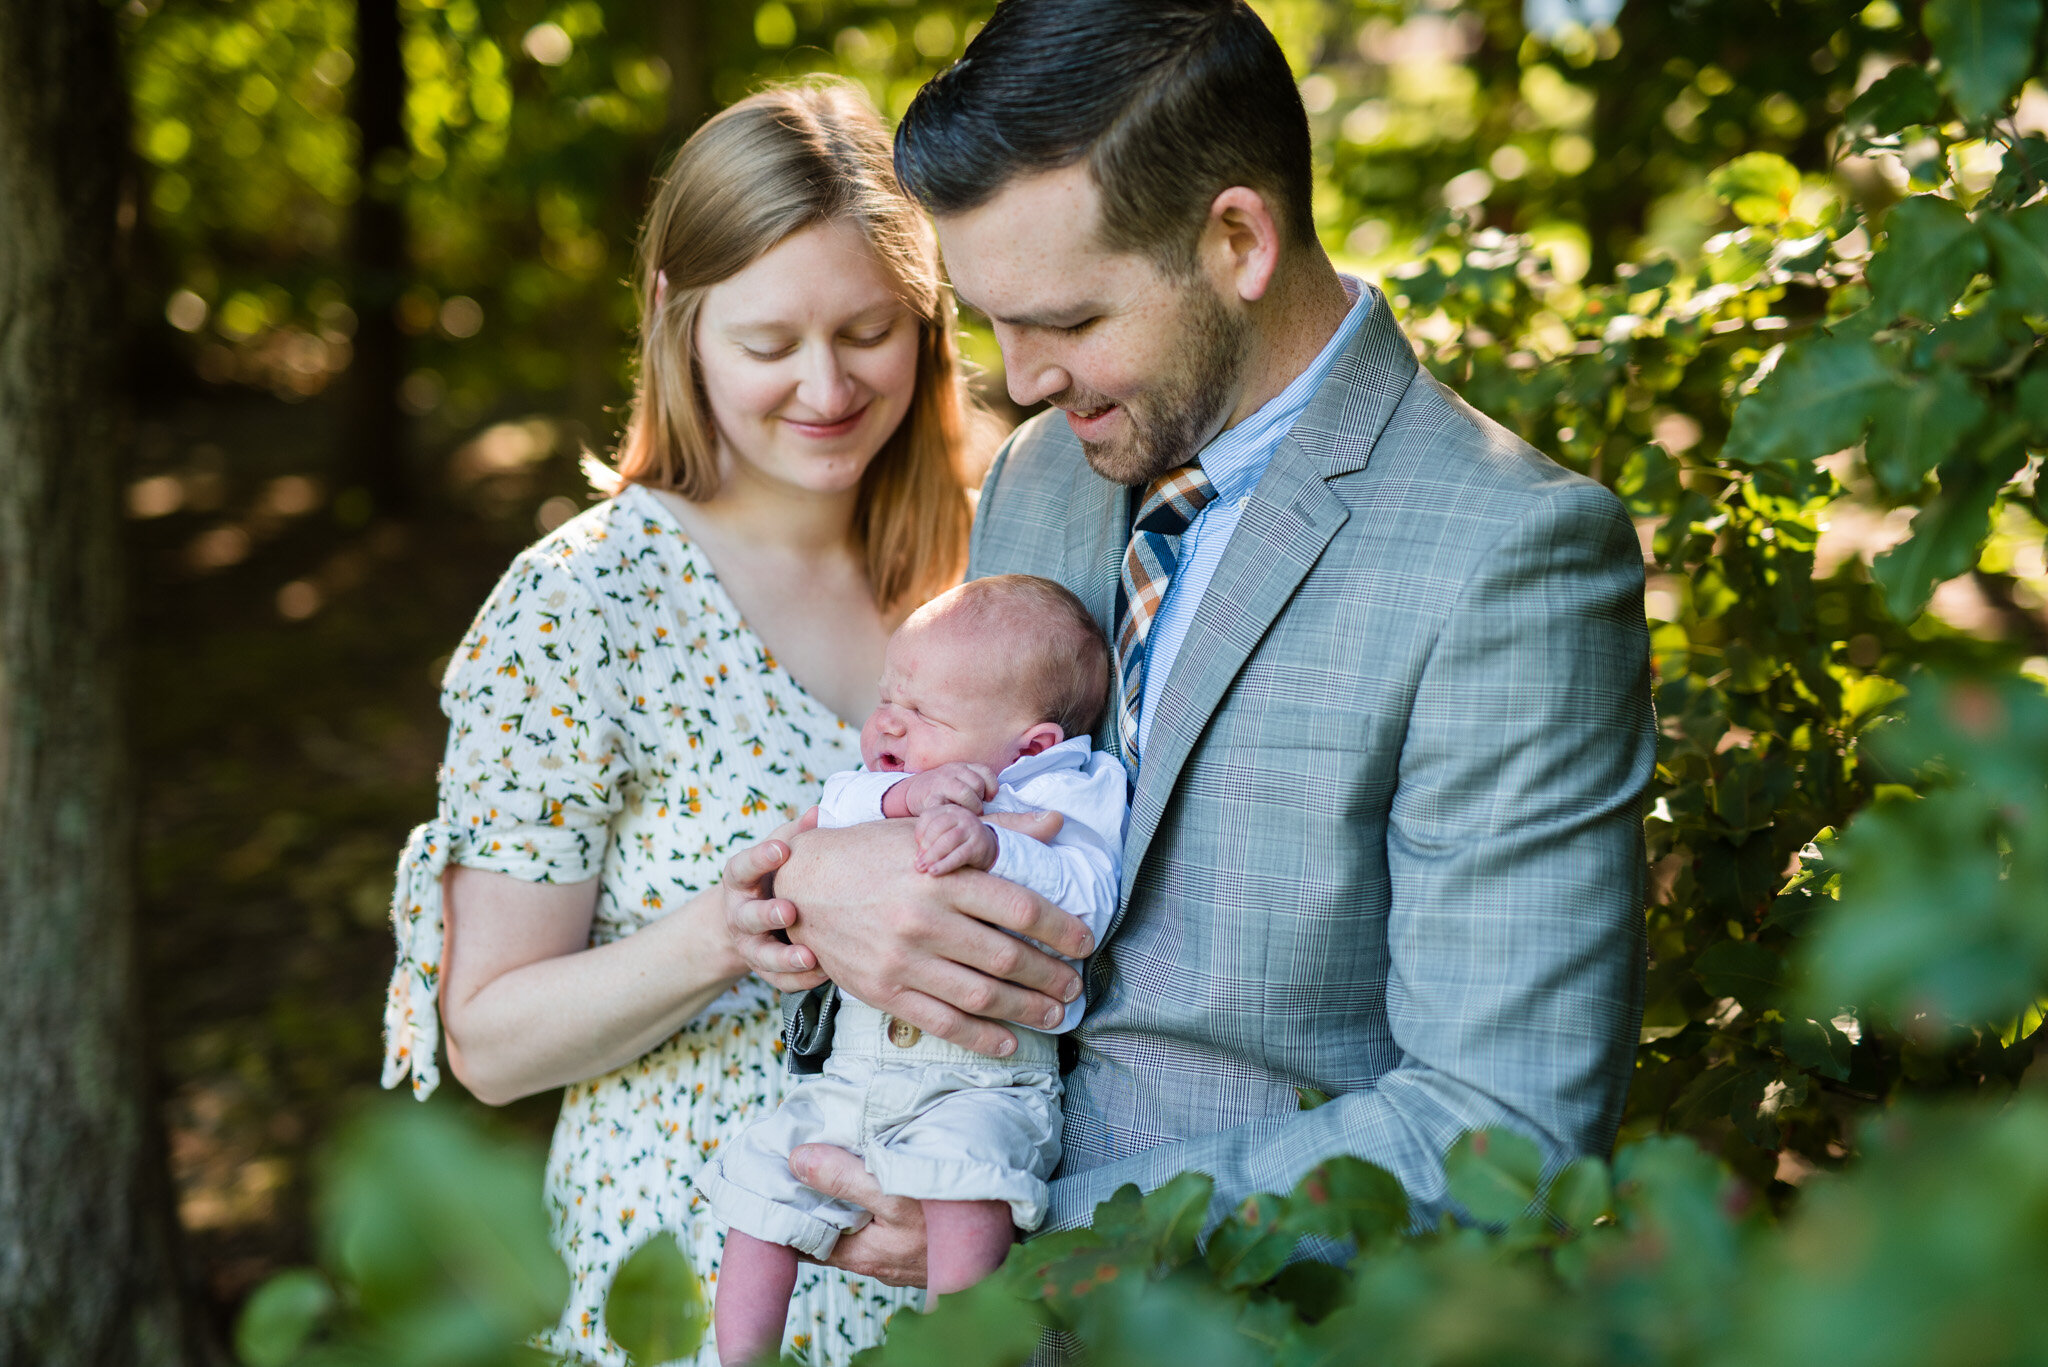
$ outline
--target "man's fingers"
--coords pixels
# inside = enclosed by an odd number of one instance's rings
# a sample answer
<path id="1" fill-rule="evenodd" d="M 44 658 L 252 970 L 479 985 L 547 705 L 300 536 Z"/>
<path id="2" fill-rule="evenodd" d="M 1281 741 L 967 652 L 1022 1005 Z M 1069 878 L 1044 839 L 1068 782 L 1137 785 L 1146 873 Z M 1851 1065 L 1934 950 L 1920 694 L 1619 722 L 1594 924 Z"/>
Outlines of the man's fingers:
<path id="1" fill-rule="evenodd" d="M 729 887 L 742 892 L 752 892 L 758 890 L 761 881 L 785 863 L 791 854 L 789 846 L 779 840 L 772 839 L 743 850 L 733 856 L 725 867 L 724 880 Z"/>
<path id="2" fill-rule="evenodd" d="M 1070 958 L 1084 958 L 1095 949 L 1094 936 L 1085 923 L 1044 898 L 1014 883 L 974 870 L 962 870 L 954 884 L 954 907 L 972 918 L 1039 942 Z M 1011 974 L 997 974 L 1017 980 Z"/>
<path id="3" fill-rule="evenodd" d="M 960 1011 L 942 1001 L 921 992 L 907 990 L 898 994 L 888 1005 L 889 1014 L 939 1038 L 990 1057 L 1008 1057 L 1016 1051 L 1015 1036 L 1005 1026 Z"/>
<path id="4" fill-rule="evenodd" d="M 989 814 L 985 818 L 989 823 L 999 825 L 1038 840 L 1042 843 L 1051 843 L 1065 822 L 1061 813 L 1049 811 L 1023 813 L 1001 813 Z"/>
<path id="5" fill-rule="evenodd" d="M 906 1200 L 885 1195 L 874 1177 L 867 1171 L 861 1158 L 845 1149 L 825 1144 L 814 1143 L 796 1146 L 791 1151 L 789 1161 L 791 1171 L 800 1182 L 823 1194 L 848 1201 L 872 1212 L 878 1211 L 880 1203 Z"/>

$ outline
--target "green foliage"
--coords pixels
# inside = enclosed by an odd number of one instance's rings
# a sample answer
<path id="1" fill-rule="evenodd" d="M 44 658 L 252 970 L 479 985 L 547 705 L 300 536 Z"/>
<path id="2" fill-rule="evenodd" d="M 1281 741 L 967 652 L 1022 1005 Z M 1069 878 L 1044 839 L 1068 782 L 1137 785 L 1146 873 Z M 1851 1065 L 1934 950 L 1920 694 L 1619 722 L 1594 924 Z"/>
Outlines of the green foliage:
<path id="1" fill-rule="evenodd" d="M 650 1364 L 691 1357 L 701 1342 L 709 1320 L 702 1285 L 672 1234 L 663 1233 L 641 1247 L 620 1267 L 606 1300 L 605 1321 L 612 1339 L 639 1363 Z"/>
<path id="2" fill-rule="evenodd" d="M 319 1188 L 320 1268 L 286 1271 L 252 1295 L 236 1328 L 236 1351 L 247 1367 L 371 1367 L 487 1367 L 544 1360 L 517 1345 L 553 1322 L 567 1293 L 567 1274 L 550 1246 L 539 1193 L 540 1156 L 480 1132 L 448 1103 L 424 1106 L 390 1096 L 367 1108 L 332 1143 Z"/>

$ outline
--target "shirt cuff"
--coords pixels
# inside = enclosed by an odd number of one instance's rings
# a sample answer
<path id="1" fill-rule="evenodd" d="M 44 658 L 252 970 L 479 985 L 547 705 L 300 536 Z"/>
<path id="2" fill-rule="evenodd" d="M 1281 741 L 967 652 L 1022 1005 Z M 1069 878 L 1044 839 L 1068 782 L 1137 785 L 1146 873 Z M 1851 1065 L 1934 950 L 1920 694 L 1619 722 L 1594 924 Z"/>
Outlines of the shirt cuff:
<path id="1" fill-rule="evenodd" d="M 828 781 L 820 806 L 819 826 L 825 828 L 836 828 L 885 819 L 882 806 L 885 794 L 898 783 L 910 777 L 908 773 L 859 771 L 835 776 Z"/>

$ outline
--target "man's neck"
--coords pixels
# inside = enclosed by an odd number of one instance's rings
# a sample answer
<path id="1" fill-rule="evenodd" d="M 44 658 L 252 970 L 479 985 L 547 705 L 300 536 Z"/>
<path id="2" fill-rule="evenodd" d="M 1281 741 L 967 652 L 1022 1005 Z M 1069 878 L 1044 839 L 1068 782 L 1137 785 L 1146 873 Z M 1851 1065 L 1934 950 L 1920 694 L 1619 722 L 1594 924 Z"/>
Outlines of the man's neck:
<path id="1" fill-rule="evenodd" d="M 1302 260 L 1287 265 L 1253 311 L 1254 344 L 1245 371 L 1245 386 L 1225 426 L 1226 431 L 1251 416 L 1306 371 L 1341 326 L 1353 303 L 1329 258 L 1319 248 L 1302 254 Z"/>

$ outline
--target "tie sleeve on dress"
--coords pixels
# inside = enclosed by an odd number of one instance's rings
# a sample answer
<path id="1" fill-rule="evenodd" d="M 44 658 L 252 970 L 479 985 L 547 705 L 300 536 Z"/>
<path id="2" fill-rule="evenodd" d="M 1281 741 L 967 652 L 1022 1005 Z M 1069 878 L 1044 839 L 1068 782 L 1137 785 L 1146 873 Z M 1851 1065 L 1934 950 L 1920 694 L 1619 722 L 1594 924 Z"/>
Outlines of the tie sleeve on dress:
<path id="1" fill-rule="evenodd" d="M 389 1089 L 408 1079 L 416 1099 L 427 1100 L 440 1082 L 437 1059 L 440 1031 L 438 996 L 444 940 L 443 875 L 464 832 L 451 823 L 439 819 L 414 828 L 399 858 L 391 910 L 397 957 L 387 994 L 384 1019 L 385 1051 L 382 1085 Z"/>

